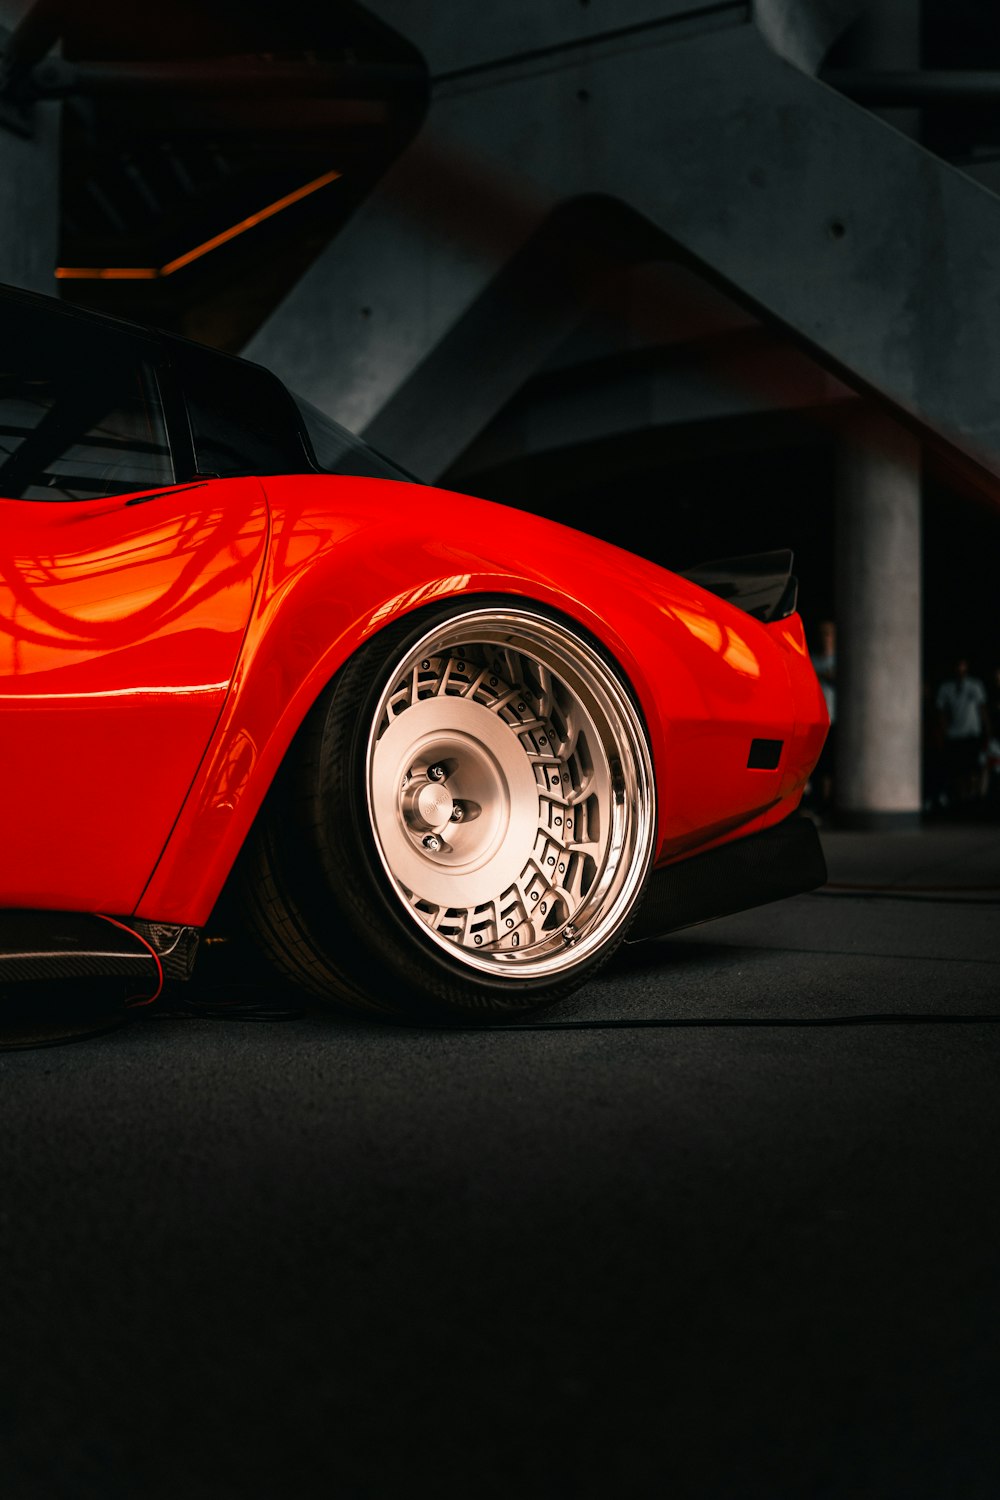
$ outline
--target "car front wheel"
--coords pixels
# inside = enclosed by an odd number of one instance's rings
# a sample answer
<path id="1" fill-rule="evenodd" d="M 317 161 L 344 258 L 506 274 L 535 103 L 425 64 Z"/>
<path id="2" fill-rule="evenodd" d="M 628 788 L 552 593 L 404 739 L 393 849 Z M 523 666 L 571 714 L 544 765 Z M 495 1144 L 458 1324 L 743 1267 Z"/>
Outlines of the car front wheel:
<path id="1" fill-rule="evenodd" d="M 261 816 L 245 862 L 245 901 L 255 932 L 286 975 L 316 994 L 389 1015 L 439 1013 L 485 1018 L 521 1012 L 566 995 L 590 978 L 621 942 L 649 874 L 655 831 L 654 781 L 646 732 L 630 692 L 608 656 L 579 626 L 537 605 L 501 596 L 485 601 L 457 601 L 396 622 L 368 642 L 342 669 L 310 714 Z"/>

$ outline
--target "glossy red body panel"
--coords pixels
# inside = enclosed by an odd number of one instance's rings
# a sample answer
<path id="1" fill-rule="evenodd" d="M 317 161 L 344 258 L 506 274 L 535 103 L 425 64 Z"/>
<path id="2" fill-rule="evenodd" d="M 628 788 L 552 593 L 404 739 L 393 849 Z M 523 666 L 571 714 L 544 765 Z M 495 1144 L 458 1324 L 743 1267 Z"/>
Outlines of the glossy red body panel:
<path id="1" fill-rule="evenodd" d="M 259 480 L 241 479 L 171 489 L 149 496 L 50 504 L 4 500 L 0 536 L 0 784 L 3 800 L 3 857 L 0 863 L 0 906 L 131 912 L 150 878 L 212 738 L 237 665 L 266 551 L 268 511 Z"/>
<path id="2" fill-rule="evenodd" d="M 199 925 L 206 920 L 278 766 L 309 708 L 343 662 L 381 627 L 434 601 L 500 592 L 559 608 L 595 635 L 618 661 L 638 697 L 649 727 L 659 798 L 657 862 L 662 863 L 775 823 L 795 808 L 827 730 L 826 712 L 797 617 L 767 627 L 676 575 L 585 535 L 519 511 L 448 492 L 373 479 L 295 475 L 262 480 L 272 515 L 268 556 L 235 675 L 205 755 L 163 853 L 136 910 L 139 916 Z M 748 770 L 749 741 L 756 737 L 782 739 L 785 749 L 775 771 Z M 203 503 L 214 506 L 212 485 Z"/>

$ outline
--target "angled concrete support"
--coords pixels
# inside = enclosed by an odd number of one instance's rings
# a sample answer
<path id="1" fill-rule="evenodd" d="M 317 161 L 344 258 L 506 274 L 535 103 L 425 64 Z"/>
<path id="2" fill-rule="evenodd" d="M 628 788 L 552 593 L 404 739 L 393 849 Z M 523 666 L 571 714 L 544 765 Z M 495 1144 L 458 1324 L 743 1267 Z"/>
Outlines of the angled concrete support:
<path id="1" fill-rule="evenodd" d="M 476 493 L 475 475 L 513 461 L 532 461 L 613 439 L 620 450 L 631 442 L 642 453 L 638 440 L 653 429 L 665 432 L 680 425 L 756 418 L 782 413 L 821 412 L 832 427 L 845 404 L 855 404 L 855 394 L 774 331 L 754 327 L 713 340 L 709 338 L 655 351 L 657 357 L 628 362 L 606 361 L 587 371 L 587 378 L 549 379 L 530 391 L 530 400 L 515 399 L 465 451 L 448 476 L 461 490 L 464 476 L 471 476 Z M 570 483 L 577 483 L 575 467 L 569 465 Z"/>
<path id="2" fill-rule="evenodd" d="M 573 326 L 601 269 L 629 255 L 627 246 L 611 247 L 622 195 L 606 173 L 590 171 L 589 159 L 604 150 L 610 94 L 593 113 L 589 76 L 608 46 L 622 54 L 619 65 L 670 38 L 744 22 L 747 6 L 696 0 L 618 0 L 612 12 L 582 7 L 570 11 L 514 0 L 475 11 L 475 24 L 456 26 L 454 15 L 427 1 L 381 0 L 373 9 L 421 48 L 433 76 L 432 109 L 419 136 L 247 348 L 246 354 L 269 364 L 312 399 L 431 479 L 441 473 Z M 572 213 L 558 213 L 582 198 L 590 201 L 573 244 Z M 607 205 L 608 225 L 600 229 L 600 203 Z"/>
<path id="3" fill-rule="evenodd" d="M 576 34 L 553 33 L 552 9 L 513 0 L 490 7 L 482 25 L 464 27 L 437 5 L 378 0 L 373 9 L 421 46 L 434 76 L 432 107 L 417 139 L 247 348 L 341 418 L 382 440 L 391 433 L 398 456 L 410 463 L 429 424 L 436 426 L 435 467 L 461 452 L 482 425 L 485 405 L 498 405 L 549 346 L 544 320 L 521 319 L 521 353 L 495 381 L 492 357 L 505 320 L 487 337 L 484 311 L 498 274 L 559 205 L 583 196 L 620 200 L 663 233 L 666 241 L 804 342 L 823 362 L 996 472 L 1000 470 L 1000 344 L 991 310 L 1000 311 L 1000 201 L 778 53 L 762 6 L 760 29 L 744 4 L 621 3 L 610 31 L 605 8 L 586 7 Z M 446 336 L 463 359 L 431 364 L 432 353 Z M 492 383 L 488 402 L 467 399 L 480 374 Z M 834 0 L 814 0 L 796 11 L 828 16 Z M 460 324 L 473 317 L 480 336 L 462 339 Z"/>

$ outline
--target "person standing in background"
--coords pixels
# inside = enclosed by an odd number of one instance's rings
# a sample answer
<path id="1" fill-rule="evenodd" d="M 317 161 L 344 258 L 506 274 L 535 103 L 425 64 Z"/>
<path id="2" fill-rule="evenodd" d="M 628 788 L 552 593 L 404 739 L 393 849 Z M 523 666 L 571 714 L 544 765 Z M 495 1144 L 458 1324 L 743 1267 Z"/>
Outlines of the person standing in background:
<path id="1" fill-rule="evenodd" d="M 964 656 L 955 660 L 953 674 L 939 685 L 935 701 L 944 737 L 943 749 L 948 801 L 952 810 L 967 809 L 980 798 L 982 790 L 982 771 L 980 756 L 989 741 L 990 727 L 986 689 L 981 680 L 970 675 L 968 661 Z"/>

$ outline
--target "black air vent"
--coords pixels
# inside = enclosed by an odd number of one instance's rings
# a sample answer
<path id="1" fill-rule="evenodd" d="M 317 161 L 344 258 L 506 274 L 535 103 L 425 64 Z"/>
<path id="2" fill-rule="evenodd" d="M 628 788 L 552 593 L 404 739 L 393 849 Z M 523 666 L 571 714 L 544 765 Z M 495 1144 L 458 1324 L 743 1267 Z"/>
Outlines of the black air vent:
<path id="1" fill-rule="evenodd" d="M 756 738 L 751 743 L 747 764 L 747 768 L 773 770 L 778 767 L 783 747 L 784 740 Z"/>

